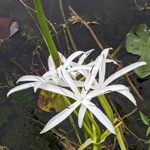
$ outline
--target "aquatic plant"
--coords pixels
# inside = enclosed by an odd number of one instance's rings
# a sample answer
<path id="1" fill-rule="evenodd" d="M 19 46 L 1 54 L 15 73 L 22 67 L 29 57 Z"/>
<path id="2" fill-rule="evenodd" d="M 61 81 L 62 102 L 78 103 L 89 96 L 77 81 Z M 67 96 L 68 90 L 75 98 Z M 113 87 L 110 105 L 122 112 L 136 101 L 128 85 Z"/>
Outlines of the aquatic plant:
<path id="1" fill-rule="evenodd" d="M 74 52 L 72 55 L 64 59 L 63 55 L 59 53 L 60 57 L 63 62 L 59 67 L 56 67 L 52 58 L 50 54 L 48 61 L 49 71 L 45 73 L 42 77 L 31 75 L 27 75 L 20 78 L 17 82 L 28 82 L 30 83 L 25 83 L 14 88 L 9 91 L 7 95 L 8 96 L 13 93 L 27 88 L 33 87 L 35 92 L 38 88 L 40 89 L 59 94 L 65 96 L 74 100 L 75 102 L 70 104 L 67 108 L 62 111 L 55 116 L 49 121 L 41 132 L 44 133 L 51 129 L 60 123 L 68 117 L 77 107 L 81 106 L 78 113 L 78 124 L 81 129 L 84 119 L 87 109 L 107 128 L 111 133 L 115 134 L 115 130 L 112 122 L 108 118 L 92 101 L 93 98 L 99 96 L 107 94 L 112 92 L 116 92 L 120 93 L 125 96 L 136 105 L 136 102 L 134 98 L 127 87 L 121 84 L 116 84 L 108 85 L 113 81 L 128 72 L 134 69 L 147 64 L 144 62 L 137 62 L 126 67 L 118 71 L 105 80 L 106 63 L 111 62 L 116 63 L 112 60 L 106 58 L 111 48 L 103 50 L 101 54 L 92 62 L 86 64 L 82 64 L 86 58 L 89 53 L 81 51 Z M 80 57 L 78 62 L 72 61 L 79 56 Z M 81 76 L 83 79 L 76 79 L 77 75 Z M 75 77 L 71 74 L 74 73 Z M 98 79 L 96 78 L 98 74 Z M 93 122 L 90 123 L 93 124 Z"/>
<path id="2" fill-rule="evenodd" d="M 127 34 L 126 43 L 126 47 L 128 52 L 135 54 L 140 56 L 140 60 L 142 60 L 148 63 L 147 64 L 147 65 L 141 68 L 136 69 L 135 72 L 140 78 L 144 78 L 149 76 L 150 74 L 150 59 L 149 55 L 150 51 L 150 31 L 147 26 L 146 24 L 141 24 L 135 27 Z"/>
<path id="3" fill-rule="evenodd" d="M 115 60 L 108 58 L 109 52 L 112 48 L 103 49 L 100 55 L 94 60 L 87 62 L 86 58 L 94 51 L 92 50 L 85 52 L 81 51 L 77 51 L 72 54 L 67 58 L 60 53 L 58 51 L 54 42 L 46 20 L 42 6 L 40 0 L 38 1 L 34 0 L 37 15 L 42 35 L 45 41 L 50 54 L 48 61 L 48 71 L 41 76 L 30 75 L 26 75 L 20 78 L 17 82 L 28 82 L 17 86 L 12 89 L 8 92 L 7 96 L 15 92 L 29 88 L 33 87 L 35 92 L 39 89 L 60 95 L 62 98 L 62 102 L 66 104 L 66 108 L 57 114 L 52 118 L 48 122 L 40 133 L 42 134 L 50 130 L 66 119 L 68 116 L 74 128 L 76 126 L 75 121 L 70 117 L 73 112 L 78 119 L 78 125 L 80 128 L 82 127 L 84 138 L 83 140 L 80 139 L 80 135 L 76 129 L 76 134 L 78 138 L 80 145 L 79 150 L 89 147 L 93 150 L 98 150 L 102 149 L 102 145 L 105 140 L 111 133 L 115 134 L 120 147 L 122 150 L 126 150 L 126 145 L 121 127 L 120 127 L 123 123 L 122 119 L 116 120 L 118 119 L 114 113 L 112 107 L 109 103 L 105 96 L 105 95 L 113 92 L 117 92 L 123 95 L 131 101 L 136 106 L 136 101 L 133 96 L 130 92 L 128 87 L 122 84 L 110 84 L 118 78 L 131 71 L 137 68 L 146 64 L 144 61 L 134 63 L 128 66 L 123 68 L 116 72 L 106 79 L 105 80 L 106 68 L 107 63 L 116 64 Z M 100 125 L 98 124 L 97 120 L 103 124 L 106 128 L 105 132 L 102 130 Z M 98 106 L 92 98 L 98 97 L 99 102 Z M 99 107 L 100 103 L 105 113 L 102 112 Z"/>

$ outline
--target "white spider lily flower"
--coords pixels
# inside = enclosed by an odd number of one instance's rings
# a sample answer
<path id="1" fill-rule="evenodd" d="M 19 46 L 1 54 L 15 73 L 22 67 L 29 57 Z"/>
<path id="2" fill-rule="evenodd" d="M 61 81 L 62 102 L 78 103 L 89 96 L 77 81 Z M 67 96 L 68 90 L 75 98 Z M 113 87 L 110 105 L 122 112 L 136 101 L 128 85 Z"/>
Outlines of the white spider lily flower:
<path id="1" fill-rule="evenodd" d="M 95 61 L 95 69 L 94 66 L 92 71 L 94 72 L 93 74 L 86 70 L 84 70 L 84 76 L 91 76 L 92 74 L 90 85 L 91 83 L 93 84 L 92 88 L 96 90 L 92 92 L 91 91 L 91 96 L 88 98 L 90 99 L 94 96 L 96 96 L 96 94 L 98 91 L 102 91 L 108 88 L 109 89 L 110 89 L 109 93 L 115 91 L 113 92 L 117 92 L 123 95 L 129 99 L 134 105 L 136 105 L 136 101 L 132 94 L 130 92 L 128 88 L 128 87 L 125 86 L 120 84 L 110 85 L 109 84 L 118 78 L 127 73 L 141 66 L 146 65 L 146 62 L 137 62 L 130 65 L 126 67 L 121 69 L 113 74 L 105 80 L 106 67 L 106 63 L 108 62 L 112 62 L 115 63 L 114 61 L 106 59 L 109 52 L 110 49 L 111 51 L 111 48 L 107 48 L 109 49 L 104 49 L 102 52 L 98 62 Z M 79 113 L 80 119 L 80 123 L 82 123 L 87 109 L 83 104 L 80 108 Z M 98 73 L 98 82 L 95 78 Z M 88 86 L 85 88 L 89 88 Z M 87 83 L 84 84 L 87 85 Z M 107 93 L 106 91 L 105 95 Z M 97 95 L 98 97 L 98 94 Z"/>
<path id="2" fill-rule="evenodd" d="M 86 78 L 85 82 L 87 82 L 89 87 L 86 91 L 86 88 L 84 87 L 81 88 L 81 91 L 79 91 L 78 87 L 74 81 L 71 77 L 69 73 L 67 72 L 65 68 L 62 68 L 62 75 L 69 86 L 70 88 L 70 90 L 66 89 L 67 88 L 58 87 L 56 86 L 52 88 L 49 84 L 40 86 L 40 88 L 45 90 L 55 92 L 53 93 L 58 93 L 73 99 L 75 100 L 75 102 L 61 112 L 56 115 L 51 119 L 49 121 L 45 126 L 44 129 L 40 132 L 41 134 L 46 132 L 54 127 L 60 123 L 68 117 L 75 109 L 81 105 L 84 105 L 88 110 L 92 112 L 95 117 L 112 133 L 115 134 L 114 128 L 112 124 L 107 117 L 94 103 L 90 102 L 90 100 L 98 95 L 102 95 L 106 93 L 109 93 L 110 89 L 112 89 L 111 86 L 106 89 L 104 89 L 100 91 L 94 90 L 90 90 L 91 85 L 92 87 L 91 81 L 93 78 L 91 79 L 93 72 L 92 73 L 90 78 Z M 82 120 L 80 116 L 78 116 L 78 121 L 79 127 L 82 127 Z M 79 115 L 83 115 L 80 113 L 79 111 Z M 120 88 L 119 86 L 118 89 Z M 91 95 L 92 93 L 92 97 Z"/>
<path id="3" fill-rule="evenodd" d="M 73 78 L 73 79 L 77 79 L 75 78 L 80 74 L 81 68 L 80 69 L 76 68 L 79 66 L 80 68 L 82 64 L 83 67 L 83 64 L 86 59 L 91 53 L 92 52 L 95 50 L 93 49 L 89 50 L 87 52 L 79 51 L 75 52 L 66 59 L 64 55 L 60 53 L 59 54 L 60 58 L 62 63 L 65 64 L 64 67 L 69 70 L 70 73 Z M 78 57 L 79 56 L 80 56 L 77 62 L 74 62 L 73 60 Z M 92 66 L 89 65 L 86 65 L 88 68 Z M 60 68 L 59 71 L 61 70 Z"/>
<path id="4" fill-rule="evenodd" d="M 17 83 L 22 82 L 27 82 L 29 83 L 25 83 L 17 86 L 10 90 L 7 94 L 7 96 L 8 96 L 13 93 L 18 91 L 33 87 L 34 88 L 34 92 L 36 92 L 36 91 L 41 84 L 45 84 L 56 85 L 67 86 L 65 82 L 63 82 L 63 81 L 57 74 L 57 70 L 53 61 L 52 57 L 50 56 L 49 55 L 48 61 L 48 65 L 49 71 L 44 74 L 41 76 L 31 75 L 27 75 L 23 76 L 18 79 Z"/>
<path id="5" fill-rule="evenodd" d="M 108 49 L 104 49 L 101 54 L 101 58 L 98 64 L 96 65 L 99 66 L 95 71 L 95 76 L 93 76 L 93 85 L 94 89 L 102 89 L 106 87 L 111 83 L 118 78 L 131 71 L 141 66 L 146 65 L 146 62 L 140 61 L 142 62 L 137 62 L 127 66 L 114 73 L 109 77 L 106 79 L 105 80 L 106 68 L 106 64 L 109 62 L 117 63 L 112 60 L 108 59 L 107 60 L 107 56 L 109 52 L 110 49 L 111 51 L 111 48 L 106 48 Z M 128 88 L 126 87 L 128 90 L 124 91 L 120 90 L 122 91 L 116 91 L 125 96 L 132 102 L 133 102 L 134 105 L 136 105 L 136 101 L 131 93 L 130 93 Z M 88 70 L 84 70 L 84 76 L 88 76 L 88 73 L 90 76 L 90 72 Z M 97 73 L 99 74 L 98 77 L 98 81 L 95 79 L 94 78 L 96 77 Z M 95 63 L 97 62 L 93 62 L 91 63 Z"/>
<path id="6" fill-rule="evenodd" d="M 48 70 L 43 76 L 29 75 L 22 76 L 22 77 L 18 79 L 17 83 L 20 82 L 28 82 L 30 83 L 25 83 L 17 86 L 9 91 L 7 94 L 7 96 L 8 96 L 13 93 L 18 91 L 33 87 L 35 93 L 37 89 L 38 89 L 40 85 L 44 84 L 57 85 L 64 87 L 65 87 L 69 86 L 63 80 L 60 75 L 62 65 L 61 67 L 56 68 L 55 64 L 51 56 L 51 54 L 48 59 Z M 61 61 L 66 64 L 65 67 L 66 68 L 67 68 L 69 72 L 75 76 L 77 76 L 77 70 L 81 70 L 82 69 L 87 70 L 85 69 L 90 70 L 90 67 L 88 66 L 80 65 L 81 64 L 83 63 L 86 58 L 93 50 L 91 50 L 87 52 L 79 51 L 74 53 L 67 58 L 69 59 L 66 59 L 60 52 L 59 54 Z M 73 67 L 71 64 L 72 60 L 79 56 L 80 54 L 81 56 L 81 58 L 79 58 L 79 64 L 78 66 L 77 63 L 74 63 L 73 62 Z M 81 81 L 75 81 L 79 87 L 83 85 Z M 77 65 L 75 66 L 74 64 L 75 64 Z"/>
<path id="7" fill-rule="evenodd" d="M 106 79 L 105 80 L 106 68 L 106 64 L 107 58 L 106 60 L 109 50 L 111 49 L 106 50 L 105 48 L 104 53 L 106 54 L 104 54 L 101 62 L 99 67 L 99 71 L 98 84 L 97 84 L 98 86 L 94 88 L 98 88 L 103 89 L 104 87 L 108 87 L 107 86 L 118 78 L 131 71 L 141 66 L 146 65 L 146 62 L 143 61 L 134 63 L 125 67 L 114 73 Z M 133 96 L 130 92 L 128 88 L 126 87 L 128 90 L 122 91 L 124 90 L 119 91 L 115 91 L 118 92 L 126 97 L 135 105 L 136 105 L 136 101 Z"/>

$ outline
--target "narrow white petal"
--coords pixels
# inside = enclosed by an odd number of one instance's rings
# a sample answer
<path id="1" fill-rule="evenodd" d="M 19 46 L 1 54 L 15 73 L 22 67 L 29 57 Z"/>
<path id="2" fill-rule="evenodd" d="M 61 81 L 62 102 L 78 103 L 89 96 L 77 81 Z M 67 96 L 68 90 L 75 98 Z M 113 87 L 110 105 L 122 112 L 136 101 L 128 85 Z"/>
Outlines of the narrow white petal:
<path id="1" fill-rule="evenodd" d="M 113 60 L 109 59 L 106 59 L 106 63 L 112 63 L 117 64 L 117 62 Z"/>
<path id="2" fill-rule="evenodd" d="M 77 87 L 84 87 L 84 82 L 77 80 L 79 81 L 74 81 Z"/>
<path id="3" fill-rule="evenodd" d="M 17 86 L 12 89 L 7 93 L 7 97 L 9 97 L 9 95 L 18 91 L 19 91 L 29 88 L 34 87 L 34 86 L 36 82 L 30 82 L 32 83 L 27 83 L 20 85 Z"/>
<path id="4" fill-rule="evenodd" d="M 62 53 L 58 52 L 60 59 L 62 63 L 65 63 L 66 59 L 64 55 Z"/>
<path id="5" fill-rule="evenodd" d="M 51 79 L 51 71 L 48 71 L 42 75 L 42 78 L 47 80 L 50 79 Z"/>
<path id="6" fill-rule="evenodd" d="M 130 90 L 125 86 L 120 84 L 115 84 L 117 85 L 112 85 L 102 88 L 103 89 L 98 88 L 94 90 L 93 90 L 87 94 L 85 98 L 87 99 L 91 99 L 95 97 L 109 93 L 113 92 L 117 91 L 116 92 L 125 90 L 128 91 Z"/>
<path id="7" fill-rule="evenodd" d="M 53 59 L 51 55 L 50 55 L 48 59 L 48 65 L 49 71 L 52 73 L 50 74 L 55 74 L 56 72 L 56 67 Z"/>
<path id="8" fill-rule="evenodd" d="M 137 62 L 127 66 L 116 72 L 110 76 L 110 77 L 105 80 L 104 85 L 105 86 L 109 84 L 116 79 L 129 72 L 141 66 L 146 65 L 146 62 L 142 62 L 144 61 L 140 62 Z"/>
<path id="9" fill-rule="evenodd" d="M 95 64 L 92 69 L 92 72 L 90 73 L 88 78 L 86 78 L 85 83 L 85 87 L 87 91 L 91 88 L 92 84 L 95 79 L 98 72 L 99 66 L 102 60 L 102 56 L 101 55 L 99 56 L 98 57 L 95 62 Z"/>
<path id="10" fill-rule="evenodd" d="M 133 96 L 129 91 L 125 90 L 120 90 L 122 91 L 116 91 L 119 93 L 123 95 L 129 99 L 135 106 L 137 105 L 136 102 L 135 98 Z"/>
<path id="11" fill-rule="evenodd" d="M 83 53 L 85 52 L 81 51 L 78 51 L 76 52 L 75 52 L 67 58 L 67 59 L 63 66 L 65 68 L 67 68 L 74 59 Z"/>
<path id="12" fill-rule="evenodd" d="M 74 95 L 74 93 L 73 93 L 69 90 L 61 87 L 49 84 L 43 84 L 39 85 L 39 88 L 44 90 L 59 94 L 72 98 L 75 100 L 77 100 Z"/>
<path id="13" fill-rule="evenodd" d="M 62 67 L 64 66 L 60 65 L 57 69 L 57 73 L 60 78 L 63 78 L 62 73 Z"/>
<path id="14" fill-rule="evenodd" d="M 29 81 L 27 82 L 32 81 L 36 81 L 34 82 L 42 80 L 42 78 L 38 76 L 30 75 L 26 75 L 21 77 L 17 80 L 17 84 L 19 82 L 24 82 Z"/>
<path id="15" fill-rule="evenodd" d="M 78 63 L 78 64 L 82 65 L 80 64 L 83 64 L 84 60 L 90 55 L 93 50 L 94 52 L 94 49 L 92 49 L 86 52 L 79 58 Z"/>
<path id="16" fill-rule="evenodd" d="M 99 84 L 101 84 L 102 85 L 104 81 L 106 69 L 106 62 L 104 58 L 103 57 L 101 65 L 99 67 L 99 75 L 98 80 Z"/>
<path id="17" fill-rule="evenodd" d="M 101 54 L 102 58 L 101 62 L 99 66 L 99 83 L 102 84 L 104 82 L 106 69 L 106 59 L 108 54 L 111 49 L 112 51 L 112 48 L 107 48 L 103 50 Z"/>
<path id="18" fill-rule="evenodd" d="M 79 110 L 78 119 L 78 124 L 81 129 L 83 122 L 83 121 L 87 108 L 86 109 L 85 105 L 82 104 Z"/>
<path id="19" fill-rule="evenodd" d="M 68 68 L 68 72 L 70 72 L 82 70 L 91 70 L 91 67 L 86 65 L 82 65 L 82 67 L 80 64 L 79 66 L 73 67 L 72 66 L 69 70 Z"/>
<path id="20" fill-rule="evenodd" d="M 113 60 L 107 58 L 106 61 L 106 63 L 112 63 L 117 64 L 117 62 Z M 93 66 L 95 62 L 96 61 L 93 61 L 87 64 L 89 66 Z"/>
<path id="21" fill-rule="evenodd" d="M 84 101 L 83 103 L 93 114 L 108 130 L 112 133 L 115 134 L 115 132 L 114 128 L 112 124 L 104 113 L 93 103 L 89 101 Z"/>
<path id="22" fill-rule="evenodd" d="M 79 102 L 76 102 L 74 103 L 67 108 L 65 109 L 61 112 L 56 115 L 51 119 L 49 121 L 45 126 L 41 132 L 39 133 L 42 134 L 50 130 L 66 119 L 80 104 Z"/>
<path id="23" fill-rule="evenodd" d="M 43 85 L 43 82 L 37 82 L 38 83 L 35 83 L 34 88 L 34 92 L 35 94 L 37 90 L 42 83 Z"/>
<path id="24" fill-rule="evenodd" d="M 101 72 L 101 76 L 98 78 L 103 78 L 101 77 L 105 76 L 105 67 L 104 70 L 101 70 L 101 66 L 103 69 L 103 63 L 106 63 L 102 61 L 105 60 L 107 56 L 109 51 L 111 48 L 106 48 L 108 49 L 104 49 L 102 52 L 97 58 L 95 62 L 95 66 L 94 64 L 91 74 L 91 77 L 85 81 L 85 85 L 87 85 L 85 87 L 87 91 L 91 88 L 93 81 L 94 81 L 99 70 L 100 68 Z"/>
<path id="25" fill-rule="evenodd" d="M 64 67 L 63 69 L 62 67 L 62 72 L 64 79 L 67 83 L 71 89 L 74 93 L 77 98 L 80 94 L 76 84 L 75 83 L 72 79 L 69 74 Z"/>

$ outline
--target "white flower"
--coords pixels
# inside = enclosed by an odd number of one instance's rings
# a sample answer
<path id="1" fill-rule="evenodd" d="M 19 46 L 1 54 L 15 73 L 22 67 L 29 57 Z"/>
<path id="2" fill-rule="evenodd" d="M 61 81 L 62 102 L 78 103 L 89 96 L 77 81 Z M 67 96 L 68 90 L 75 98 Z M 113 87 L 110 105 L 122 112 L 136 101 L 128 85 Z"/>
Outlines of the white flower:
<path id="1" fill-rule="evenodd" d="M 91 99 L 99 95 L 102 95 L 106 93 L 109 93 L 110 88 L 108 87 L 100 91 L 94 90 L 90 90 L 92 85 L 91 79 L 92 80 L 93 80 L 93 76 L 94 71 L 92 71 L 91 76 L 90 78 L 86 78 L 85 82 L 87 83 L 88 89 L 85 88 L 87 87 L 82 87 L 80 92 L 76 84 L 69 74 L 64 67 L 63 69 L 62 67 L 62 75 L 69 86 L 71 90 L 65 89 L 67 88 L 62 88 L 56 87 L 52 89 L 52 88 L 49 84 L 40 86 L 40 88 L 45 90 L 50 91 L 61 94 L 65 96 L 69 97 L 75 100 L 75 102 L 61 112 L 56 115 L 49 121 L 41 132 L 42 133 L 44 133 L 51 129 L 60 123 L 68 117 L 75 109 L 81 105 L 84 105 L 88 110 L 92 112 L 95 117 L 107 128 L 110 132 L 115 134 L 114 128 L 112 124 L 107 117 L 94 103 L 90 102 Z M 78 120 L 79 126 L 80 128 L 82 125 L 82 120 L 80 116 L 78 116 Z M 83 115 L 80 113 L 79 111 L 79 115 Z M 94 68 L 96 67 L 98 66 L 94 66 Z M 120 88 L 118 85 L 118 89 Z"/>
<path id="2" fill-rule="evenodd" d="M 103 55 L 101 62 L 99 66 L 99 70 L 98 83 L 95 84 L 95 88 L 98 89 L 102 89 L 106 87 L 114 81 L 125 74 L 141 66 L 146 65 L 146 62 L 143 61 L 134 63 L 125 67 L 114 73 L 106 79 L 105 80 L 106 68 L 107 56 L 110 49 L 105 49 L 102 53 L 101 55 Z M 118 92 L 126 97 L 135 105 L 136 105 L 136 101 L 133 96 L 129 91 L 128 87 L 126 87 L 123 85 L 122 85 L 124 89 L 124 87 L 128 90 L 125 90 L 115 91 Z M 119 84 L 115 84 L 116 87 Z"/>
<path id="3" fill-rule="evenodd" d="M 46 72 L 46 73 L 41 76 L 32 75 L 28 75 L 22 76 L 22 77 L 18 79 L 17 83 L 22 82 L 29 82 L 27 83 L 22 84 L 18 86 L 17 86 L 9 91 L 7 95 L 8 96 L 13 93 L 18 91 L 33 87 L 35 93 L 37 89 L 38 89 L 40 85 L 44 84 L 57 85 L 64 87 L 65 87 L 69 86 L 63 80 L 60 74 L 61 70 L 61 66 L 57 68 L 56 67 L 54 62 L 51 56 L 51 54 L 48 59 L 48 67 L 49 71 Z M 87 52 L 80 51 L 73 53 L 67 60 L 60 52 L 59 55 L 62 62 L 63 63 L 65 63 L 65 67 L 75 79 L 78 74 L 79 74 L 77 70 L 86 69 L 90 70 L 90 67 L 88 66 L 81 65 L 88 56 L 93 50 L 90 50 Z M 78 63 L 73 62 L 72 60 L 79 56 L 80 55 L 82 56 L 79 58 Z M 81 81 L 75 81 L 79 87 L 83 85 Z"/>
<path id="4" fill-rule="evenodd" d="M 93 74 L 86 70 L 84 70 L 84 76 L 88 76 L 90 77 L 92 75 L 93 80 L 91 80 L 92 85 L 93 83 L 92 89 L 95 89 L 95 91 L 91 92 L 90 98 L 94 96 L 92 95 L 95 95 L 95 92 L 102 91 L 100 90 L 109 89 L 107 90 L 109 91 L 104 94 L 109 93 L 115 91 L 113 92 L 117 92 L 123 95 L 129 99 L 134 105 L 136 105 L 136 101 L 133 96 L 130 92 L 128 88 L 128 87 L 125 86 L 121 84 L 108 85 L 112 82 L 118 78 L 132 70 L 133 70 L 141 66 L 146 65 L 146 63 L 144 62 L 137 62 L 130 65 L 126 67 L 121 69 L 113 74 L 105 80 L 106 67 L 106 63 L 108 62 L 112 62 L 115 63 L 114 61 L 106 59 L 109 52 L 110 49 L 111 51 L 111 48 L 107 48 L 109 49 L 104 49 L 101 54 L 99 58 L 99 61 L 96 65 L 96 61 L 95 64 L 96 66 L 97 64 L 97 69 L 95 66 L 95 70 Z M 79 122 L 82 122 L 86 111 L 88 109 L 83 105 L 82 105 L 79 111 L 80 114 L 79 114 L 81 121 Z M 98 72 L 98 81 L 96 80 L 96 76 Z M 87 89 L 90 87 L 86 86 L 84 87 Z M 87 85 L 87 83 L 84 84 Z M 93 69 L 94 71 L 94 68 Z"/>
<path id="5" fill-rule="evenodd" d="M 81 88 L 79 92 L 79 90 L 76 84 L 73 80 L 68 72 L 67 72 L 65 67 L 62 67 L 62 76 L 66 82 L 69 86 L 71 90 L 71 91 L 67 89 L 61 87 L 61 88 L 56 87 L 54 88 L 56 89 L 52 89 L 50 85 L 44 85 L 41 87 L 40 85 L 40 88 L 45 90 L 52 91 L 58 93 L 60 93 L 77 101 L 71 105 L 63 111 L 55 116 L 49 121 L 41 132 L 42 133 L 44 133 L 51 129 L 67 118 L 80 104 L 81 106 L 79 110 L 78 119 L 79 128 L 80 127 L 82 127 L 84 116 L 87 109 L 92 112 L 97 119 L 111 132 L 115 134 L 113 126 L 107 117 L 95 104 L 91 102 L 91 99 L 100 95 L 104 95 L 104 94 L 113 92 L 114 91 L 124 91 L 128 90 L 127 87 L 117 84 L 119 85 L 113 85 L 105 87 L 102 89 L 92 89 L 94 88 L 94 84 L 96 80 L 97 79 L 95 79 L 98 72 L 104 56 L 102 55 L 107 55 L 109 50 L 108 48 L 101 53 L 101 55 L 95 60 L 94 65 L 93 63 L 91 69 L 87 74 L 87 70 L 82 70 L 83 74 L 83 76 L 84 74 L 86 79 L 84 82 L 84 87 Z M 64 64 L 64 66 L 68 66 L 65 64 L 69 64 L 72 60 L 71 58 L 68 63 L 67 60 Z M 108 62 L 112 62 L 114 61 L 108 60 L 105 61 Z"/>
<path id="6" fill-rule="evenodd" d="M 7 95 L 9 96 L 11 93 L 31 87 L 34 87 L 34 92 L 39 88 L 48 91 L 52 92 L 66 96 L 75 100 L 75 102 L 61 112 L 55 116 L 49 121 L 41 132 L 44 133 L 51 129 L 60 123 L 68 117 L 77 107 L 81 106 L 79 110 L 78 119 L 78 123 L 79 127 L 82 127 L 84 117 L 87 109 L 92 112 L 95 117 L 107 128 L 110 132 L 115 134 L 114 128 L 112 124 L 104 113 L 92 102 L 91 103 L 92 98 L 112 92 L 116 92 L 120 93 L 125 96 L 130 100 L 136 105 L 136 102 L 134 98 L 127 87 L 121 84 L 108 85 L 112 82 L 121 76 L 130 71 L 136 68 L 146 64 L 145 62 L 138 62 L 130 65 L 118 71 L 109 77 L 105 80 L 106 67 L 106 63 L 111 63 L 109 62 L 117 63 L 112 60 L 107 58 L 110 48 L 103 50 L 103 52 L 98 56 L 96 60 L 86 65 L 83 65 L 84 61 L 93 50 L 87 51 L 89 52 L 78 51 L 69 56 L 67 60 L 60 52 L 59 55 L 63 64 L 57 68 L 56 67 L 51 56 L 49 57 L 48 61 L 49 71 L 45 73 L 42 77 L 30 75 L 24 76 L 19 79 L 18 82 L 22 82 L 26 81 L 30 82 L 18 86 L 9 91 Z M 84 81 L 77 80 L 76 77 L 81 74 L 85 77 Z M 78 57 L 79 57 L 78 62 L 72 61 Z M 98 73 L 98 81 L 96 78 Z"/>

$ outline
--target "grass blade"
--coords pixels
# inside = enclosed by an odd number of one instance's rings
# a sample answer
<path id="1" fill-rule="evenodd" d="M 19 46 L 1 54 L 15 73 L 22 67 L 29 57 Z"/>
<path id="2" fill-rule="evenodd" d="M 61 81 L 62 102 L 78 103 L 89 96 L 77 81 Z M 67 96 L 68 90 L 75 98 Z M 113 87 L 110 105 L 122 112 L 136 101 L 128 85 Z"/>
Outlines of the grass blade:
<path id="1" fill-rule="evenodd" d="M 41 0 L 34 0 L 34 3 L 37 15 L 38 20 L 42 35 L 45 41 L 48 48 L 50 54 L 51 54 L 54 61 L 56 65 L 59 65 L 59 56 L 57 50 L 57 49 L 54 42 L 52 38 L 52 36 L 47 23 L 43 9 L 42 5 Z"/>

